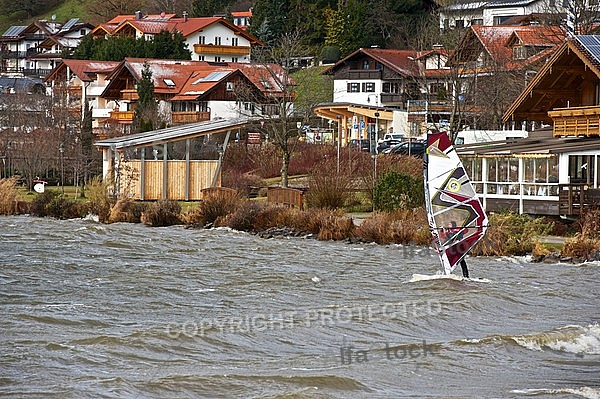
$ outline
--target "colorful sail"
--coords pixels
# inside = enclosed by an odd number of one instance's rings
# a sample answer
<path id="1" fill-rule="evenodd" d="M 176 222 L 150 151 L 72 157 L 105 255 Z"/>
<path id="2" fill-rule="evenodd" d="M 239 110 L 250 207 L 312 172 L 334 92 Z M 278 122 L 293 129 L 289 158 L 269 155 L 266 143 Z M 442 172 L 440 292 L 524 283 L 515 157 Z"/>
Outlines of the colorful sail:
<path id="1" fill-rule="evenodd" d="M 424 174 L 425 196 L 429 224 L 433 237 L 434 246 L 437 250 L 444 269 L 445 274 L 450 274 L 474 245 L 483 238 L 488 224 L 488 219 L 463 166 L 447 134 L 443 133 L 428 134 L 427 150 L 424 159 Z"/>

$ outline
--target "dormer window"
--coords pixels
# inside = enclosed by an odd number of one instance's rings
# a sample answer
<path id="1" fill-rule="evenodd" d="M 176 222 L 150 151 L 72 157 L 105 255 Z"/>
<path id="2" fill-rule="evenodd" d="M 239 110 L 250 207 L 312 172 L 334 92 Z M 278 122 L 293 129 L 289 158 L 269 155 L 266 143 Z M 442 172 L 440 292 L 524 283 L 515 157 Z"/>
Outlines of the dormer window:
<path id="1" fill-rule="evenodd" d="M 173 80 L 169 79 L 163 79 L 164 83 L 169 87 L 175 87 L 175 82 Z"/>
<path id="2" fill-rule="evenodd" d="M 517 46 L 513 47 L 513 59 L 518 60 L 522 60 L 527 58 L 527 48 L 524 46 Z"/>

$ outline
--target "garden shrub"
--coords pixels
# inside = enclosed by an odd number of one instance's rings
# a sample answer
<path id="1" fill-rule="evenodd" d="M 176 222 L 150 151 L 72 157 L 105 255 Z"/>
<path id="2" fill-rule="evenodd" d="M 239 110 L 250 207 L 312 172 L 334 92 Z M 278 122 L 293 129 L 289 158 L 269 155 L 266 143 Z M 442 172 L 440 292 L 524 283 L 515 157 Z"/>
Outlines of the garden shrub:
<path id="1" fill-rule="evenodd" d="M 175 225 L 181 223 L 181 206 L 177 201 L 171 200 L 161 200 L 151 204 L 141 215 L 141 222 L 149 226 L 158 227 Z"/>
<path id="2" fill-rule="evenodd" d="M 374 208 L 378 210 L 390 212 L 397 209 L 410 209 L 420 207 L 424 205 L 424 198 L 423 179 L 419 177 L 414 177 L 407 174 L 392 171 L 385 174 L 376 185 L 374 191 Z"/>

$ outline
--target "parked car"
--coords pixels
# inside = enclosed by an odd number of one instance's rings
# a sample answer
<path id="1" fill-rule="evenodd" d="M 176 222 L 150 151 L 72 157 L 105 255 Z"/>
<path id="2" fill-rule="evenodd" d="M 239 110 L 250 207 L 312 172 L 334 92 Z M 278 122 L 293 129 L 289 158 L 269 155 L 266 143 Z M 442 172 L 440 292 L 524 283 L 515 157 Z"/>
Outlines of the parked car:
<path id="1" fill-rule="evenodd" d="M 417 157 L 423 157 L 426 150 L 427 146 L 426 142 L 422 141 L 413 141 L 409 142 L 403 142 L 393 147 L 391 147 L 387 153 L 392 154 L 405 155 L 409 155 Z"/>
<path id="2" fill-rule="evenodd" d="M 386 140 L 383 140 L 377 147 L 377 152 L 380 153 L 387 149 L 392 147 L 401 143 L 401 140 L 397 139 L 390 139 Z"/>
<path id="3" fill-rule="evenodd" d="M 360 146 L 360 149 L 362 151 L 370 152 L 371 148 L 370 147 L 370 141 L 367 139 L 360 139 L 362 140 L 356 139 L 351 139 L 348 144 L 348 147 L 357 150 L 358 150 Z"/>
<path id="4" fill-rule="evenodd" d="M 388 140 L 393 140 L 402 141 L 405 137 L 405 135 L 400 133 L 386 133 L 383 138 L 382 138 L 378 140 L 378 144 L 380 144 Z"/>

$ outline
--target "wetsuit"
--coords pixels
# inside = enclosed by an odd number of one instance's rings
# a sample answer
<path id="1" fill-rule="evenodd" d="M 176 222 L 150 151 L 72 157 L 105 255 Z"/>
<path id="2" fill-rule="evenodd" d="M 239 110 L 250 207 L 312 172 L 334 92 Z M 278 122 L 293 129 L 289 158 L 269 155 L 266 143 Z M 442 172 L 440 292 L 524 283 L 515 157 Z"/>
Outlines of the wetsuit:
<path id="1" fill-rule="evenodd" d="M 463 258 L 460 263 L 463 275 L 463 277 L 468 278 L 469 278 L 469 274 L 466 262 L 464 258 Z"/>

